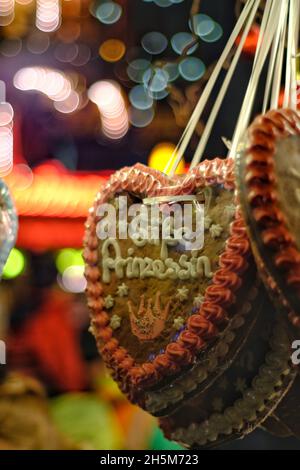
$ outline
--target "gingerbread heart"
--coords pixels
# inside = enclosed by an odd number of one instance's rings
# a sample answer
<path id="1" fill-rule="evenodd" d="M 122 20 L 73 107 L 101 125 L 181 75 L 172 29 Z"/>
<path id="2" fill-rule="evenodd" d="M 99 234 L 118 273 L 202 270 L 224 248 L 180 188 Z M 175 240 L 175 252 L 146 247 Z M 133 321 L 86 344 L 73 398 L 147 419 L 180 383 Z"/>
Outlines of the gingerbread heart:
<path id="1" fill-rule="evenodd" d="M 139 164 L 115 173 L 98 195 L 87 221 L 86 228 L 84 256 L 86 263 L 87 293 L 89 306 L 92 312 L 91 328 L 96 339 L 100 353 L 121 388 L 131 399 L 147 409 L 151 406 L 150 394 L 155 393 L 190 371 L 203 355 L 218 343 L 229 324 L 241 310 L 245 303 L 245 295 L 252 285 L 256 275 L 244 224 L 236 205 L 234 186 L 234 162 L 216 159 L 211 162 L 204 162 L 185 177 L 171 179 L 161 173 Z M 192 200 L 199 204 L 204 202 L 204 245 L 199 249 L 185 249 L 179 239 L 160 240 L 127 238 L 119 233 L 132 221 L 129 214 L 134 205 L 153 198 L 160 202 L 162 209 L 176 201 L 180 204 Z M 104 218 L 102 213 L 103 203 L 113 207 L 117 216 L 117 237 L 111 236 L 104 239 L 98 237 Z M 128 210 L 125 219 L 121 217 L 120 198 Z M 224 347 L 218 359 L 225 359 L 228 349 Z M 177 401 L 183 399 L 188 390 L 179 394 Z M 156 402 L 155 411 L 162 409 Z"/>
<path id="2" fill-rule="evenodd" d="M 300 326 L 300 114 L 290 110 L 271 111 L 257 118 L 249 129 L 248 135 L 247 150 L 237 159 L 237 172 L 240 202 L 247 225 L 254 253 L 266 284 L 275 296 L 275 303 L 280 303 L 289 314 L 290 318 L 294 325 Z"/>
<path id="3" fill-rule="evenodd" d="M 244 336 L 244 341 L 236 356 L 229 366 L 208 390 L 187 401 L 172 414 L 165 418 L 160 420 L 160 425 L 169 439 L 174 440 L 189 448 L 212 448 L 232 440 L 243 437 L 251 432 L 267 420 L 288 397 L 295 383 L 297 372 L 291 362 L 290 348 L 291 342 L 291 335 L 289 326 L 285 320 L 274 311 L 265 291 L 261 296 L 261 312 L 253 329 Z M 245 331 L 240 331 L 243 336 Z"/>

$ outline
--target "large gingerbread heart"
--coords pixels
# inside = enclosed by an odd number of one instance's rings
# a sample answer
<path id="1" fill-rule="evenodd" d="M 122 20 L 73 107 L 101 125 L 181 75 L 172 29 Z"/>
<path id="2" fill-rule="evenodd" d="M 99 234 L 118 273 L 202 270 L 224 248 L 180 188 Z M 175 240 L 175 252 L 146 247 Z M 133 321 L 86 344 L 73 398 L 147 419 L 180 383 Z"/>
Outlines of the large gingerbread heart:
<path id="1" fill-rule="evenodd" d="M 300 326 L 300 114 L 290 110 L 269 111 L 271 112 L 257 118 L 249 129 L 246 153 L 241 154 L 237 162 L 237 172 L 240 200 L 252 244 L 253 250 L 265 281 L 273 293 L 276 304 L 280 303 L 288 312 L 293 325 Z"/>
<path id="2" fill-rule="evenodd" d="M 236 205 L 234 187 L 233 162 L 216 159 L 211 162 L 204 162 L 185 177 L 170 179 L 161 173 L 139 164 L 115 173 L 98 195 L 86 225 L 85 251 L 88 304 L 92 311 L 92 331 L 96 338 L 100 353 L 123 391 L 134 401 L 145 407 L 149 394 L 154 393 L 189 371 L 211 347 L 216 345 L 228 326 L 241 311 L 256 274 L 251 259 L 250 249 L 243 221 Z M 104 240 L 98 238 L 97 233 L 102 219 L 98 212 L 104 203 L 112 204 L 120 217 L 119 196 L 123 197 L 128 208 L 147 199 L 156 198 L 164 206 L 173 199 L 181 203 L 191 195 L 198 203 L 205 202 L 205 222 L 204 247 L 198 250 L 183 250 L 181 242 L 166 243 L 148 240 L 141 243 L 129 238 L 111 237 Z M 225 360 L 228 346 L 221 351 L 218 360 Z M 128 215 L 125 225 L 131 220 Z"/>

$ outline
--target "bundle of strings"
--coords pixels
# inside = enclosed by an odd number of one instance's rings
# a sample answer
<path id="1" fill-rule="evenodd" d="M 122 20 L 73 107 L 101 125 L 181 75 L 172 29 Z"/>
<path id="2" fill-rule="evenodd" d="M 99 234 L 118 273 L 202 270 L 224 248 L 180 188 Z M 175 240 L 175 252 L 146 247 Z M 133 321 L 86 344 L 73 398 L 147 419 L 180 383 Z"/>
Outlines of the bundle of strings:
<path id="1" fill-rule="evenodd" d="M 236 118 L 236 126 L 230 151 L 228 157 L 234 158 L 251 118 L 254 102 L 264 66 L 269 59 L 268 73 L 265 85 L 265 93 L 262 111 L 265 112 L 269 105 L 274 109 L 279 108 L 279 97 L 283 71 L 284 55 L 285 46 L 287 41 L 287 54 L 285 78 L 285 92 L 283 106 L 297 109 L 297 85 L 296 62 L 299 33 L 299 26 L 300 4 L 299 0 L 266 0 L 253 67 L 244 100 L 241 106 L 240 114 Z M 175 150 L 164 170 L 166 174 L 173 176 L 190 142 L 200 118 L 203 113 L 222 70 L 235 45 L 237 37 L 241 38 L 206 124 L 204 131 L 194 154 L 190 169 L 192 169 L 199 164 L 205 151 L 211 133 L 241 56 L 247 37 L 254 23 L 260 4 L 260 0 L 248 0 L 227 43 L 183 133 Z"/>

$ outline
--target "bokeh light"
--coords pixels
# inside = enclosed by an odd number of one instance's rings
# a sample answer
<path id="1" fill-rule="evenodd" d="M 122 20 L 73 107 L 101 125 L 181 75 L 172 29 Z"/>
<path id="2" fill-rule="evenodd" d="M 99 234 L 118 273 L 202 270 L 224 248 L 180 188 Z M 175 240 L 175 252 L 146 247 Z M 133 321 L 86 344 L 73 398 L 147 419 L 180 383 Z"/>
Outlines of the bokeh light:
<path id="1" fill-rule="evenodd" d="M 15 1 L 13 0 L 1 0 L 0 3 L 0 26 L 6 26 L 10 24 L 14 19 L 14 15 Z"/>
<path id="2" fill-rule="evenodd" d="M 24 272 L 26 264 L 26 260 L 24 254 L 19 250 L 15 248 L 13 248 L 10 253 L 5 265 L 3 269 L 3 278 L 6 279 L 11 279 L 15 278 Z"/>
<path id="3" fill-rule="evenodd" d="M 179 71 L 181 75 L 185 80 L 190 81 L 194 81 L 198 80 L 204 75 L 205 71 L 205 66 L 203 62 L 198 58 L 194 57 L 189 57 L 182 60 L 179 65 Z"/>
<path id="4" fill-rule="evenodd" d="M 202 40 L 208 43 L 212 43 L 217 41 L 221 38 L 223 34 L 223 30 L 221 26 L 219 24 L 215 23 L 215 27 L 213 31 L 211 33 L 204 36 L 202 36 Z"/>
<path id="5" fill-rule="evenodd" d="M 47 34 L 37 31 L 35 31 L 29 35 L 27 41 L 27 48 L 31 53 L 36 54 L 41 54 L 45 52 L 49 48 L 50 42 L 49 36 Z"/>
<path id="6" fill-rule="evenodd" d="M 178 67 L 178 64 L 174 63 L 166 63 L 162 68 L 168 75 L 168 81 L 171 82 L 175 81 L 179 76 L 180 75 Z"/>
<path id="7" fill-rule="evenodd" d="M 198 43 L 195 44 L 195 40 L 192 34 L 187 32 L 179 32 L 172 37 L 171 42 L 172 47 L 175 52 L 180 55 L 185 54 L 189 55 L 195 52 L 195 51 L 198 47 Z"/>
<path id="8" fill-rule="evenodd" d="M 138 128 L 142 128 L 147 126 L 153 121 L 155 114 L 153 108 L 145 109 L 147 110 L 140 110 L 136 108 L 132 105 L 129 109 L 129 119 L 132 125 Z"/>
<path id="9" fill-rule="evenodd" d="M 36 0 L 36 25 L 39 30 L 46 32 L 52 32 L 58 29 L 60 25 L 61 21 L 61 9 L 60 0 Z"/>
<path id="10" fill-rule="evenodd" d="M 0 127 L 5 126 L 9 126 L 12 122 L 14 114 L 12 106 L 8 103 L 4 102 L 0 102 Z"/>
<path id="11" fill-rule="evenodd" d="M 3 177 L 7 175 L 11 172 L 13 165 L 13 133 L 12 124 L 7 126 L 0 126 L 0 177 Z"/>
<path id="12" fill-rule="evenodd" d="M 205 36 L 211 33 L 215 28 L 216 23 L 215 23 L 213 19 L 207 15 L 203 14 L 197 14 L 193 16 L 189 22 L 190 29 L 197 35 L 201 37 Z"/>
<path id="13" fill-rule="evenodd" d="M 55 264 L 56 262 L 56 267 L 59 273 L 63 274 L 66 269 L 72 266 L 84 266 L 84 262 L 82 256 L 82 250 L 78 250 L 71 248 L 67 248 L 59 251 L 56 257 Z"/>
<path id="14" fill-rule="evenodd" d="M 155 100 L 162 100 L 168 96 L 169 95 L 169 91 L 167 89 L 157 92 L 153 92 L 150 90 L 148 90 L 148 92 L 149 96 Z"/>
<path id="15" fill-rule="evenodd" d="M 142 59 L 136 59 L 129 63 L 127 70 L 128 77 L 133 81 L 137 83 L 143 83 L 143 78 L 146 71 L 150 69 L 152 63 L 148 60 L 144 59 L 140 58 Z"/>
<path id="16" fill-rule="evenodd" d="M 172 5 L 181 3 L 185 0 L 142 0 L 146 3 L 153 3 L 158 6 L 164 8 L 172 6 Z"/>
<path id="17" fill-rule="evenodd" d="M 12 106 L 6 102 L 6 86 L 4 82 L 0 80 L 0 177 L 6 176 L 11 172 L 13 165 L 13 122 L 14 112 Z"/>
<path id="18" fill-rule="evenodd" d="M 22 40 L 19 38 L 15 38 L 11 37 L 11 38 L 3 40 L 0 44 L 0 52 L 3 56 L 8 57 L 14 57 L 18 55 L 21 51 L 22 47 Z"/>
<path id="19" fill-rule="evenodd" d="M 120 140 L 126 135 L 129 129 L 129 121 L 124 99 L 122 95 L 120 87 L 116 82 L 103 80 L 95 83 L 89 88 L 88 93 L 89 99 L 97 105 L 101 116 L 102 130 L 103 134 L 110 139 L 115 140 Z"/>
<path id="20" fill-rule="evenodd" d="M 78 250 L 71 248 L 67 248 L 59 251 L 57 255 L 55 260 L 57 269 L 60 274 L 58 277 L 58 281 L 63 289 L 69 292 L 75 293 L 79 293 L 84 291 L 86 287 L 86 281 L 84 277 L 84 262 L 82 256 L 82 250 Z"/>
<path id="21" fill-rule="evenodd" d="M 168 45 L 168 41 L 167 39 L 162 33 L 158 32 L 149 32 L 142 37 L 141 43 L 144 50 L 150 54 L 156 55 L 160 54 L 166 49 Z"/>
<path id="22" fill-rule="evenodd" d="M 108 39 L 102 43 L 99 49 L 99 54 L 102 59 L 108 62 L 116 62 L 122 59 L 126 51 L 126 47 L 124 43 L 120 40 L 116 39 Z"/>
<path id="23" fill-rule="evenodd" d="M 70 63 L 76 60 L 77 57 L 79 52 L 79 48 L 77 44 L 75 43 L 59 43 L 56 47 L 54 51 L 55 58 L 61 62 L 66 63 Z"/>
<path id="24" fill-rule="evenodd" d="M 81 107 L 85 90 L 79 82 L 79 77 L 77 74 L 67 75 L 60 71 L 46 67 L 26 67 L 21 69 L 15 74 L 13 82 L 16 88 L 23 91 L 37 91 L 47 96 L 54 104 L 54 108 L 58 111 L 64 114 L 72 113 Z"/>
<path id="25" fill-rule="evenodd" d="M 64 290 L 68 292 L 75 293 L 81 293 L 85 291 L 87 284 L 84 274 L 84 266 L 70 266 L 64 271 L 62 275 L 60 284 Z"/>
<path id="26" fill-rule="evenodd" d="M 168 73 L 164 70 L 158 67 L 154 67 L 154 68 L 148 70 L 144 73 L 143 80 L 144 84 L 150 92 L 155 93 L 165 90 L 168 84 L 169 77 Z"/>
<path id="27" fill-rule="evenodd" d="M 96 7 L 94 16 L 101 22 L 108 25 L 115 23 L 119 20 L 122 14 L 122 7 L 118 3 L 111 1 L 107 1 L 97 6 L 99 7 Z"/>
<path id="28" fill-rule="evenodd" d="M 72 113 L 78 109 L 80 104 L 80 98 L 79 94 L 75 91 L 73 90 L 72 89 L 70 93 L 64 100 L 60 101 L 54 101 L 54 108 L 58 111 L 63 114 L 68 114 Z"/>
<path id="29" fill-rule="evenodd" d="M 77 55 L 71 60 L 72 65 L 79 67 L 83 66 L 87 64 L 91 58 L 91 51 L 90 47 L 84 44 L 77 44 Z"/>
<path id="30" fill-rule="evenodd" d="M 173 143 L 167 142 L 163 142 L 156 145 L 151 152 L 148 161 L 148 166 L 157 170 L 162 171 L 164 170 L 166 166 L 172 158 L 172 164 L 176 158 L 176 154 L 174 154 L 176 147 Z M 183 174 L 185 171 L 185 163 L 183 158 L 177 167 L 176 174 Z"/>
<path id="31" fill-rule="evenodd" d="M 153 100 L 149 95 L 149 94 L 143 85 L 137 85 L 130 91 L 129 96 L 130 101 L 132 105 L 136 108 L 141 110 L 145 110 L 151 108 L 153 104 Z"/>

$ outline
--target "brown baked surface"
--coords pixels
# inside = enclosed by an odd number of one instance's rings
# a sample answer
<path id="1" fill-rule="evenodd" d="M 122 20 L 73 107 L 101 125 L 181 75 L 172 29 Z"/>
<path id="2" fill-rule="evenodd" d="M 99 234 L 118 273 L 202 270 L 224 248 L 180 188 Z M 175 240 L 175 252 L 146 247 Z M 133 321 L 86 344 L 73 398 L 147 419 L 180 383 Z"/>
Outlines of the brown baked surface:
<path id="1" fill-rule="evenodd" d="M 196 279 L 183 280 L 175 279 L 160 280 L 156 278 L 138 279 L 129 279 L 125 277 L 119 280 L 114 271 L 111 271 L 111 281 L 108 285 L 103 282 L 103 298 L 111 295 L 115 302 L 113 307 L 107 310 L 110 316 L 117 315 L 121 318 L 121 326 L 114 331 L 114 335 L 122 346 L 134 357 L 138 364 L 152 359 L 152 354 L 157 354 L 178 335 L 179 330 L 174 327 L 174 320 L 180 316 L 185 323 L 188 317 L 200 309 L 193 306 L 194 298 L 199 294 L 203 296 L 211 280 L 205 277 L 200 277 Z M 222 225 L 223 231 L 219 237 L 213 238 L 210 234 L 209 230 L 205 230 L 204 248 L 198 252 L 197 256 L 207 256 L 211 261 L 212 272 L 217 271 L 219 255 L 224 249 L 225 243 L 229 236 L 229 228 L 234 215 L 232 210 L 226 211 L 227 207 L 232 207 L 234 195 L 232 191 L 227 190 L 220 186 L 216 186 L 212 190 L 210 205 L 204 214 L 211 218 L 213 224 Z M 137 313 L 142 295 L 145 295 L 145 301 L 151 298 L 154 302 L 157 291 L 159 291 L 162 308 L 170 301 L 170 307 L 163 331 L 155 340 L 141 340 L 132 333 L 129 316 L 128 302 L 130 299 Z M 155 246 L 148 244 L 140 248 L 134 245 L 131 239 L 119 241 L 122 257 L 126 258 L 128 248 L 134 248 L 133 256 L 145 258 L 159 259 L 161 246 Z M 169 256 L 178 262 L 181 255 L 185 254 L 190 258 L 191 252 L 181 252 L 175 247 L 169 247 Z M 180 301 L 176 296 L 178 289 L 184 287 L 188 288 L 189 292 L 188 297 L 185 301 Z M 128 288 L 128 296 L 120 298 L 117 294 L 117 289 L 124 282 Z M 102 266 L 101 249 L 103 244 L 102 241 L 99 245 L 99 268 L 102 273 Z M 127 194 L 128 205 L 138 202 Z"/>
<path id="2" fill-rule="evenodd" d="M 300 136 L 291 136 L 283 140 L 277 141 L 276 150 L 274 157 L 275 166 L 274 169 L 276 177 L 278 196 L 278 203 L 284 215 L 285 215 L 286 223 L 296 242 L 298 248 L 300 251 Z"/>

